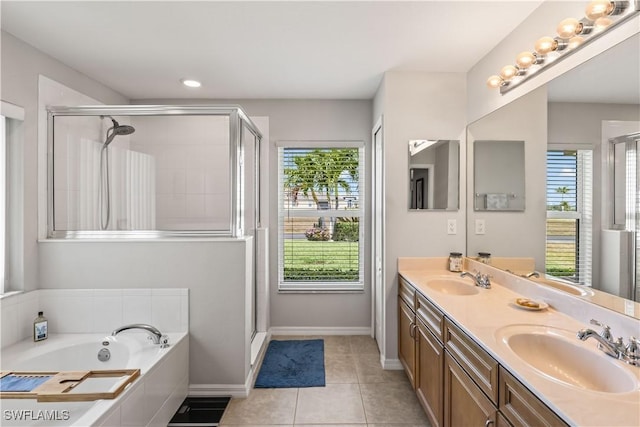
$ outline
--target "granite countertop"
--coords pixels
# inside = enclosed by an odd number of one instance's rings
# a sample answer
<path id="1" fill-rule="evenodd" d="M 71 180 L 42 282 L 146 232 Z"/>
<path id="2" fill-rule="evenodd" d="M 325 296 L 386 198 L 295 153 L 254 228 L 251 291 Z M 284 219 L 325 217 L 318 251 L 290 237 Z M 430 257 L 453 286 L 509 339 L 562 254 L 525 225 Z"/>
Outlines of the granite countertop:
<path id="1" fill-rule="evenodd" d="M 442 263 L 433 263 L 420 267 L 413 263 L 399 263 L 399 273 L 421 293 L 432 301 L 446 316 L 460 327 L 505 368 L 517 378 L 570 425 L 593 426 L 640 426 L 640 368 L 609 357 L 599 350 L 595 340 L 580 341 L 575 336 L 578 330 L 593 326 L 585 323 L 559 310 L 557 306 L 564 308 L 568 304 L 575 310 L 589 310 L 589 305 L 581 306 L 575 297 L 555 304 L 565 297 L 554 290 L 549 298 L 538 295 L 528 295 L 516 286 L 517 292 L 505 282 L 511 279 L 497 272 L 490 289 L 477 288 L 478 294 L 463 296 L 446 294 L 426 286 L 426 282 L 435 276 L 460 278 L 460 273 L 452 273 L 439 267 Z M 504 332 L 519 325 L 542 325 L 550 328 L 569 339 L 575 338 L 574 344 L 594 353 L 598 357 L 607 358 L 609 362 L 628 372 L 635 383 L 635 390 L 624 393 L 612 393 L 596 392 L 555 380 L 535 369 L 521 359 L 502 342 Z M 521 296 L 549 302 L 549 308 L 541 311 L 527 311 L 516 306 L 515 300 Z M 464 278 L 468 283 L 473 286 L 471 278 Z"/>

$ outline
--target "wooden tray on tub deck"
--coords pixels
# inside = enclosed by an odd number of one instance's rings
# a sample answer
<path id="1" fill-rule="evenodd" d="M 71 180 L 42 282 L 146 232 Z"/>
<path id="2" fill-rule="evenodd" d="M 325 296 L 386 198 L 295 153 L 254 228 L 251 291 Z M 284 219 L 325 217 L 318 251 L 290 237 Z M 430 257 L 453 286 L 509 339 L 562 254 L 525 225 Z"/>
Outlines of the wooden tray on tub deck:
<path id="1" fill-rule="evenodd" d="M 0 371 L 0 378 L 10 375 L 29 377 L 35 377 L 50 376 L 52 377 L 28 392 L 0 392 L 0 398 L 27 399 L 31 399 L 36 398 L 38 402 L 58 402 L 81 401 L 92 401 L 102 399 L 114 399 L 131 383 L 137 379 L 140 375 L 140 369 L 124 369 L 122 370 L 104 370 L 47 372 L 45 371 Z M 83 393 L 70 393 L 73 389 L 84 381 L 91 378 L 106 378 L 109 377 L 125 377 L 114 390 Z"/>

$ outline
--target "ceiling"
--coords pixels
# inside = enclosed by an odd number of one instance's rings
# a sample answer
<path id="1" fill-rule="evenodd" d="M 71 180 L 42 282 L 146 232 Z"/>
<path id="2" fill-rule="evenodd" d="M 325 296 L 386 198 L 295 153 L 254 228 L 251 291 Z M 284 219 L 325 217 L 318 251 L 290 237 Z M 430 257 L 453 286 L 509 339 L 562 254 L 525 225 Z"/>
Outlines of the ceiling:
<path id="1" fill-rule="evenodd" d="M 539 5 L 542 1 L 371 1 L 297 2 L 243 1 L 220 2 L 216 1 L 65 1 L 17 1 L 1 0 L 1 28 L 42 51 L 131 99 L 191 98 L 232 99 L 372 99 L 386 70 L 402 70 L 465 73 L 505 37 Z M 201 89 L 188 89 L 180 84 L 182 77 L 202 80 Z"/>

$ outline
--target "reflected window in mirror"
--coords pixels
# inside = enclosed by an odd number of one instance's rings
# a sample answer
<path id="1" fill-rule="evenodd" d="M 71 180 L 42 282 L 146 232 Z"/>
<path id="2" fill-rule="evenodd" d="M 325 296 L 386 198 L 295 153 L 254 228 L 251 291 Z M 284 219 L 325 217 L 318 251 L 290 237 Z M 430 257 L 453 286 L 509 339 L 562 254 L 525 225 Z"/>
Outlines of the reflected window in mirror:
<path id="1" fill-rule="evenodd" d="M 474 210 L 479 211 L 525 211 L 525 153 L 524 141 L 475 140 L 474 145 Z"/>
<path id="2" fill-rule="evenodd" d="M 428 140 L 409 140 L 409 167 L 408 206 L 410 210 L 457 210 L 459 206 L 459 140 L 446 140 L 430 139 Z"/>
<path id="3" fill-rule="evenodd" d="M 547 213 L 545 269 L 547 274 L 562 278 L 584 285 L 592 285 L 593 199 L 593 154 L 591 150 L 547 150 Z"/>

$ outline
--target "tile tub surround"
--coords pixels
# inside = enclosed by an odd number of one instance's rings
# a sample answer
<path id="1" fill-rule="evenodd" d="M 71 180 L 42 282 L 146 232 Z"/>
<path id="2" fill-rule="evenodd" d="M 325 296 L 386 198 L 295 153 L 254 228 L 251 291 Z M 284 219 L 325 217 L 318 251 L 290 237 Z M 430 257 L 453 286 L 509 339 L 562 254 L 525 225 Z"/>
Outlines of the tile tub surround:
<path id="1" fill-rule="evenodd" d="M 635 376 L 637 386 L 633 392 L 611 394 L 599 393 L 568 386 L 543 376 L 521 360 L 499 342 L 495 332 L 507 325 L 525 324 L 544 325 L 576 332 L 580 329 L 590 327 L 589 319 L 595 318 L 611 325 L 613 335 L 626 337 L 637 334 L 640 327 L 640 321 L 594 305 L 551 288 L 546 289 L 526 279 L 521 279 L 492 267 L 470 260 L 466 260 L 465 270 L 476 270 L 493 275 L 491 289 L 479 289 L 478 294 L 470 296 L 445 295 L 426 286 L 427 277 L 437 275 L 459 277 L 459 273 L 452 273 L 437 267 L 442 259 L 424 259 L 423 268 L 414 258 L 407 263 L 402 258 L 398 260 L 399 273 L 429 299 L 492 356 L 561 417 L 571 425 L 618 426 L 640 425 L 640 368 L 613 359 L 596 349 L 596 343 L 593 339 L 582 343 L 576 337 L 576 345 L 585 346 Z M 524 296 L 547 302 L 551 306 L 547 311 L 535 312 L 518 309 L 511 304 L 516 298 Z"/>
<path id="2" fill-rule="evenodd" d="M 115 328 L 132 323 L 147 323 L 156 327 L 162 332 L 187 332 L 189 328 L 189 290 L 182 288 L 172 288 L 144 289 L 46 289 L 27 292 L 19 292 L 3 295 L 0 299 L 1 333 L 0 349 L 29 338 L 32 334 L 31 328 L 38 311 L 43 311 L 49 322 L 49 330 L 51 334 L 66 333 L 103 333 L 108 336 Z"/>
<path id="3" fill-rule="evenodd" d="M 325 342 L 326 387 L 278 389 L 252 389 L 249 397 L 232 399 L 221 422 L 221 426 L 286 426 L 303 425 L 307 427 L 318 425 L 349 426 L 379 426 L 428 427 L 428 421 L 403 371 L 384 371 L 380 365 L 380 358 L 375 341 L 369 336 L 332 336 L 279 336 L 272 339 L 308 339 L 323 338 Z"/>

